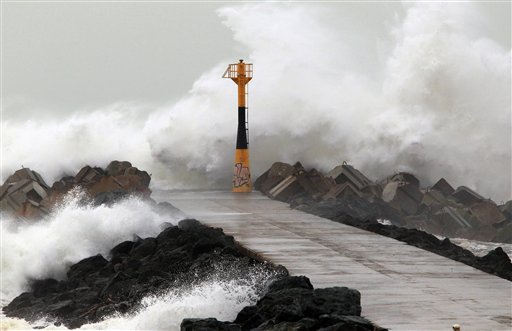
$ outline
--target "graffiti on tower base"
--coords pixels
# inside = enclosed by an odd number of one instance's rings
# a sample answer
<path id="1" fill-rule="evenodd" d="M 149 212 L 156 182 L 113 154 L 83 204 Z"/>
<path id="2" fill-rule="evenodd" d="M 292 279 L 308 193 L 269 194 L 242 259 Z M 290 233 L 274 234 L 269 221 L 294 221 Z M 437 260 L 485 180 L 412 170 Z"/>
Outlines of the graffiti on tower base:
<path id="1" fill-rule="evenodd" d="M 233 186 L 236 187 L 240 187 L 244 185 L 248 185 L 250 182 L 250 175 L 249 168 L 242 165 L 242 163 L 236 163 L 235 165 L 233 179 Z"/>

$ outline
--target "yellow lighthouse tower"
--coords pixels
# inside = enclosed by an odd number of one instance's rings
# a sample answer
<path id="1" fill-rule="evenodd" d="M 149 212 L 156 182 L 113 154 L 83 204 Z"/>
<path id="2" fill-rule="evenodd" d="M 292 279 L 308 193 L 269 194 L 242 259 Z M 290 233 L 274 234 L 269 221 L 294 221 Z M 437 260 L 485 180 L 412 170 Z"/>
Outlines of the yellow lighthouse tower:
<path id="1" fill-rule="evenodd" d="M 234 162 L 233 187 L 233 192 L 252 192 L 252 184 L 250 172 L 248 141 L 248 118 L 247 101 L 248 93 L 247 84 L 252 78 L 252 64 L 243 63 L 243 60 L 239 60 L 239 63 L 229 65 L 222 78 L 230 78 L 238 85 L 238 126 L 236 146 Z"/>

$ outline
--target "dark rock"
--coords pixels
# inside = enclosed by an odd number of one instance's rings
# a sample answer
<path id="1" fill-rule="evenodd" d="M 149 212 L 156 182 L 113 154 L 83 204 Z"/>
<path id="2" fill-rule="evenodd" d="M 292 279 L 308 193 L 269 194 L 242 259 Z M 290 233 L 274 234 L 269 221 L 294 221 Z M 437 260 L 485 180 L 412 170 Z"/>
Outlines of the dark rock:
<path id="1" fill-rule="evenodd" d="M 183 234 L 184 230 L 176 226 L 172 226 L 163 230 L 156 238 L 158 244 L 171 243 L 172 243 Z"/>
<path id="2" fill-rule="evenodd" d="M 45 279 L 43 280 L 36 280 L 31 283 L 31 287 L 33 291 L 33 294 L 36 298 L 40 297 L 56 292 L 58 289 L 59 283 L 57 280 L 53 279 Z"/>
<path id="3" fill-rule="evenodd" d="M 67 277 L 71 279 L 72 278 L 82 278 L 90 274 L 95 272 L 108 264 L 108 262 L 103 256 L 98 254 L 98 255 L 94 256 L 84 259 L 77 263 L 71 266 L 67 273 Z"/>
<path id="4" fill-rule="evenodd" d="M 509 257 L 500 246 L 490 252 L 484 256 L 480 258 L 480 265 L 487 269 L 487 272 L 494 273 L 502 277 L 507 279 L 512 280 L 512 264 Z"/>
<path id="5" fill-rule="evenodd" d="M 276 318 L 276 321 L 297 321 L 304 317 L 316 318 L 321 315 L 334 313 L 342 315 L 359 315 L 361 310 L 360 303 L 360 295 L 358 291 L 346 288 L 334 288 L 311 290 L 300 288 L 292 288 L 268 293 L 257 303 L 258 311 L 253 315 L 258 315 L 262 316 L 266 319 Z M 240 316 L 234 321 L 237 323 L 250 321 L 251 317 L 244 321 Z M 246 324 L 242 325 L 245 329 Z"/>
<path id="6" fill-rule="evenodd" d="M 174 216 L 178 215 L 180 216 L 184 216 L 183 212 L 171 204 L 167 202 L 161 202 L 156 205 L 155 210 L 160 213 L 165 214 L 173 215 Z"/>
<path id="7" fill-rule="evenodd" d="M 201 226 L 203 226 L 200 222 L 194 219 L 187 219 L 179 221 L 178 226 L 181 229 L 185 231 L 189 231 L 195 229 L 196 229 Z"/>
<path id="8" fill-rule="evenodd" d="M 128 255 L 134 246 L 134 242 L 130 241 L 124 241 L 113 248 L 111 249 L 110 253 L 112 257 L 122 255 Z"/>
<path id="9" fill-rule="evenodd" d="M 110 262 L 100 255 L 86 258 L 71 266 L 67 273 L 67 279 L 60 281 L 52 279 L 36 280 L 31 283 L 31 291 L 20 295 L 4 308 L 4 313 L 8 316 L 34 321 L 43 316 L 69 327 L 77 328 L 86 323 L 93 323 L 113 314 L 134 313 L 139 307 L 141 300 L 148 295 L 156 295 L 174 286 L 189 286 L 199 281 L 209 279 L 215 272 L 231 279 L 242 279 L 249 277 L 248 272 L 249 268 L 256 268 L 265 274 L 274 275 L 278 279 L 284 275 L 280 268 L 251 259 L 235 244 L 233 237 L 225 235 L 221 229 L 207 227 L 194 220 L 188 220 L 180 224 L 185 230 L 175 226 L 166 227 L 156 238 L 140 238 L 134 235 L 134 241 L 121 242 L 110 250 Z M 262 293 L 268 284 L 258 284 L 255 289 L 256 293 Z M 233 327 L 227 322 L 227 330 Z"/>
<path id="10" fill-rule="evenodd" d="M 289 277 L 273 282 L 268 288 L 268 292 L 253 306 L 245 307 L 238 315 L 234 322 L 241 325 L 243 330 L 314 330 L 335 325 L 343 325 L 348 330 L 383 330 L 374 325 L 369 321 L 359 316 L 361 312 L 360 299 L 360 293 L 356 290 L 343 287 L 337 287 L 318 289 L 313 289 L 308 278 L 301 276 L 297 277 Z"/>
<path id="11" fill-rule="evenodd" d="M 310 281 L 307 277 L 303 276 L 290 276 L 285 278 L 278 280 L 269 285 L 268 292 L 273 292 L 285 289 L 297 288 L 314 289 Z"/>
<path id="12" fill-rule="evenodd" d="M 180 327 L 181 331 L 214 331 L 218 330 L 223 331 L 241 331 L 241 326 L 237 324 L 227 322 L 223 322 L 219 321 L 214 318 L 201 319 L 193 318 L 188 318 L 183 320 Z"/>
<path id="13" fill-rule="evenodd" d="M 377 326 L 376 326 L 368 320 L 362 317 L 358 316 L 349 316 L 351 315 L 342 316 L 334 314 L 329 315 L 323 315 L 319 317 L 319 322 L 322 327 L 317 330 L 332 331 L 336 330 L 359 331 L 375 331 L 386 330 Z"/>
<path id="14" fill-rule="evenodd" d="M 131 252 L 131 256 L 136 259 L 139 259 L 152 254 L 155 252 L 157 246 L 157 242 L 155 238 L 147 238 L 142 240 L 140 244 L 133 248 Z"/>
<path id="15" fill-rule="evenodd" d="M 66 301 L 61 301 L 57 303 L 48 306 L 46 310 L 51 314 L 56 316 L 60 316 L 70 314 L 74 309 L 75 311 L 76 307 L 73 301 L 73 300 L 64 300 Z"/>

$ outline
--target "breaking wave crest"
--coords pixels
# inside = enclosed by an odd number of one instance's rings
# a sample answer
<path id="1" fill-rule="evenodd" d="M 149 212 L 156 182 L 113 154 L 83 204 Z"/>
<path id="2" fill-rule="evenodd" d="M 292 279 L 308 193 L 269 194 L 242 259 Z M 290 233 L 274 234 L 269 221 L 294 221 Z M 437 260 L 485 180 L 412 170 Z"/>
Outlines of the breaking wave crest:
<path id="1" fill-rule="evenodd" d="M 91 330 L 179 330 L 181 322 L 184 318 L 207 318 L 214 317 L 220 320 L 230 321 L 235 319 L 237 314 L 243 307 L 255 304 L 269 283 L 276 278 L 277 273 L 261 265 L 248 266 L 244 263 L 238 264 L 234 262 L 220 262 L 213 273 L 209 275 L 207 279 L 195 279 L 193 275 L 186 275 L 187 279 L 177 280 L 175 286 L 161 293 L 144 297 L 136 311 L 129 314 L 114 314 L 97 323 L 82 325 L 80 329 Z M 51 320 L 41 319 L 33 323 L 28 323 L 23 320 L 11 318 L 3 318 L 1 322 L 2 330 L 51 329 L 68 330 L 63 326 L 54 326 Z"/>
<path id="2" fill-rule="evenodd" d="M 473 3 L 420 3 L 404 5 L 403 14 L 380 27 L 382 35 L 357 26 L 329 26 L 329 7 L 261 3 L 222 7 L 217 13 L 233 34 L 238 46 L 248 54 L 247 62 L 254 62 L 255 76 L 250 85 L 250 140 L 253 176 L 259 175 L 275 161 L 300 162 L 326 170 L 346 160 L 376 179 L 399 170 L 415 172 L 427 186 L 442 176 L 455 185 L 468 185 L 487 197 L 499 201 L 511 198 L 510 116 L 511 52 L 481 33 L 488 23 Z M 7 175 L 22 164 L 49 176 L 51 180 L 66 172 L 76 172 L 83 163 L 104 166 L 112 159 L 126 159 L 153 174 L 154 184 L 173 188 L 224 187 L 229 186 L 236 128 L 235 86 L 230 82 L 219 78 L 225 67 L 232 59 L 226 59 L 197 79 L 188 94 L 175 103 L 143 114 L 135 105 L 117 105 L 87 113 L 73 114 L 63 121 L 25 122 L 6 121 L 2 124 L 4 161 L 2 175 Z"/>
<path id="3" fill-rule="evenodd" d="M 83 196 L 79 191 L 73 191 L 57 209 L 45 219 L 37 222 L 23 222 L 5 217 L 0 223 L 2 234 L 1 281 L 2 307 L 26 289 L 31 279 L 57 278 L 62 280 L 68 267 L 84 258 L 98 254 L 108 256 L 110 249 L 120 242 L 127 240 L 133 240 L 135 235 L 142 237 L 155 236 L 160 232 L 162 223 L 176 221 L 169 215 L 162 215 L 153 210 L 152 206 L 148 203 L 135 197 L 130 197 L 110 206 L 103 205 L 97 206 L 86 205 L 82 204 Z"/>

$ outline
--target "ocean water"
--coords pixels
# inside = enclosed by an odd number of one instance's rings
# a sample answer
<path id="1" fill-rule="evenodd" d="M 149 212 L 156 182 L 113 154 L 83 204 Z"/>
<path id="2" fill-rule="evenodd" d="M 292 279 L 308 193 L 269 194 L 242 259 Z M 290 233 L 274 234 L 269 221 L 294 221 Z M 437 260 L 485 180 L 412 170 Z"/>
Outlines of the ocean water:
<path id="1" fill-rule="evenodd" d="M 504 243 L 487 242 L 472 240 L 461 238 L 450 238 L 450 241 L 457 245 L 462 247 L 470 251 L 477 256 L 483 256 L 498 247 L 501 247 L 508 256 L 512 259 L 512 244 Z"/>

